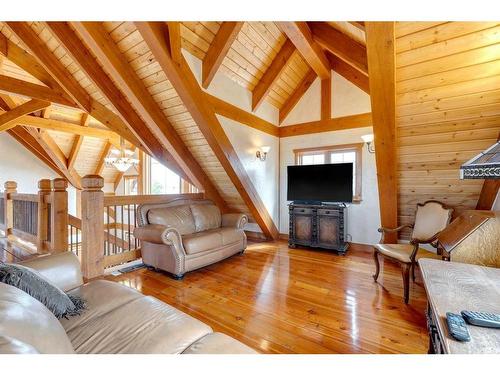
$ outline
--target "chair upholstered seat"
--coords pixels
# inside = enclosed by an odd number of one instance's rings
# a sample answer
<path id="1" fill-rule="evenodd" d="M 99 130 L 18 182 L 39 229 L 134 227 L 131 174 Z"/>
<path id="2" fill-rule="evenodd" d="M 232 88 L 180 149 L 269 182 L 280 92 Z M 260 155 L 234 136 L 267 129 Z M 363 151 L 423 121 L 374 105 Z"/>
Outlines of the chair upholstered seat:
<path id="1" fill-rule="evenodd" d="M 377 244 L 373 246 L 378 250 L 378 252 L 381 254 L 405 263 L 412 263 L 411 259 L 410 257 L 413 251 L 413 245 L 409 244 Z M 440 255 L 427 251 L 423 249 L 419 249 L 416 258 L 417 260 L 421 258 L 428 258 L 439 259 L 443 258 Z"/>

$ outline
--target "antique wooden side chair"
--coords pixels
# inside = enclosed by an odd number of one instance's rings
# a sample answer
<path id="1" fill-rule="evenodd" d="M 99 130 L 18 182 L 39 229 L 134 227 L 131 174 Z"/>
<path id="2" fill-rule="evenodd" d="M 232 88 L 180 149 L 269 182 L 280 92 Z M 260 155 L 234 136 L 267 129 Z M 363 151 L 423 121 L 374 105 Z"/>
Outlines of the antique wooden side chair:
<path id="1" fill-rule="evenodd" d="M 413 281 L 415 281 L 415 268 L 419 258 L 425 257 L 441 259 L 440 255 L 424 249 L 419 249 L 419 244 L 430 244 L 435 247 L 438 234 L 449 224 L 453 210 L 444 206 L 441 202 L 429 200 L 422 204 L 417 204 L 417 208 L 414 225 L 403 225 L 393 229 L 383 227 L 378 229 L 381 234 L 380 244 L 374 245 L 374 257 L 376 268 L 373 278 L 376 282 L 380 273 L 379 254 L 388 259 L 401 264 L 404 288 L 404 301 L 407 305 L 409 301 L 409 280 L 411 271 Z M 398 232 L 405 228 L 413 229 L 410 242 L 402 244 L 385 244 L 384 237 L 385 233 L 392 232 Z"/>

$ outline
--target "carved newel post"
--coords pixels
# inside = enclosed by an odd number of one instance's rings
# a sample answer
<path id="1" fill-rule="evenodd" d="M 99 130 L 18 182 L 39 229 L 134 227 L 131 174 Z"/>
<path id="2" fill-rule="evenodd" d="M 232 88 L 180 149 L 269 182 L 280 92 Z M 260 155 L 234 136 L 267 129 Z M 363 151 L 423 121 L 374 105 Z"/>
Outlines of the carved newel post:
<path id="1" fill-rule="evenodd" d="M 5 234 L 8 239 L 12 239 L 13 217 L 13 201 L 11 195 L 17 193 L 17 183 L 14 181 L 6 181 L 4 184 L 4 208 Z"/>
<path id="2" fill-rule="evenodd" d="M 68 194 L 66 190 L 68 186 L 67 180 L 63 178 L 56 178 L 51 181 L 51 201 L 50 216 L 51 223 L 50 227 L 51 233 L 51 253 L 58 253 L 68 251 Z"/>
<path id="3" fill-rule="evenodd" d="M 43 179 L 38 182 L 38 213 L 37 234 L 38 240 L 37 245 L 37 249 L 39 253 L 43 253 L 48 252 L 49 248 L 49 219 L 50 221 L 48 203 L 51 192 L 51 183 L 50 179 Z"/>
<path id="4" fill-rule="evenodd" d="M 104 180 L 101 176 L 95 175 L 87 175 L 82 178 L 81 206 L 82 224 L 82 266 L 83 276 L 87 279 L 95 278 L 104 274 L 104 253 L 103 249 L 104 237 L 104 194 L 102 191 L 104 184 Z"/>

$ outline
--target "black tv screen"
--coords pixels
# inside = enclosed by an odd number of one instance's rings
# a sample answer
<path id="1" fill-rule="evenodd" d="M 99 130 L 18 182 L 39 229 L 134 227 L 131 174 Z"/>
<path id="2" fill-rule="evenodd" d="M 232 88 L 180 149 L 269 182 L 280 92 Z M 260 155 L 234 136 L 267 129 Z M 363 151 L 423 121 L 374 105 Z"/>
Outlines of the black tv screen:
<path id="1" fill-rule="evenodd" d="M 299 166 L 288 166 L 287 170 L 288 174 L 288 181 L 287 200 L 292 201 L 338 202 L 352 202 L 353 194 L 353 163 L 342 163 L 340 164 L 327 164 Z"/>

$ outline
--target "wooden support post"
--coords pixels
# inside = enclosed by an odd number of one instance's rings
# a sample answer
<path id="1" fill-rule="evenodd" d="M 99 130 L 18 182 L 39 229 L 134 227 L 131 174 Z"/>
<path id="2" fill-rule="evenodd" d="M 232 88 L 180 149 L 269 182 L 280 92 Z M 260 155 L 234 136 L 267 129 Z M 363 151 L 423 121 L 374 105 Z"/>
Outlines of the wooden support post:
<path id="1" fill-rule="evenodd" d="M 82 180 L 82 184 L 83 190 L 81 194 L 82 230 L 82 264 L 83 276 L 87 279 L 95 278 L 104 274 L 104 254 L 103 250 L 104 236 L 104 222 L 103 218 L 104 206 L 104 194 L 102 191 L 104 184 L 104 179 L 97 175 L 86 175 Z"/>
<path id="2" fill-rule="evenodd" d="M 12 228 L 13 230 L 13 201 L 11 198 L 11 194 L 17 193 L 17 183 L 14 181 L 6 181 L 4 184 L 4 206 L 5 234 L 8 240 L 13 240 Z"/>
<path id="3" fill-rule="evenodd" d="M 48 205 L 49 197 L 51 193 L 51 183 L 50 179 L 43 179 L 38 182 L 38 213 L 37 234 L 38 240 L 37 245 L 37 249 L 38 253 L 45 253 L 50 250 L 49 245 L 49 210 Z"/>
<path id="4" fill-rule="evenodd" d="M 68 250 L 68 194 L 66 190 L 68 186 L 68 181 L 63 178 L 56 178 L 51 181 L 51 203 L 50 216 L 51 223 L 50 227 L 51 233 L 51 253 L 60 253 Z"/>

